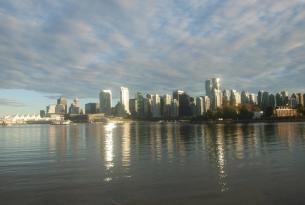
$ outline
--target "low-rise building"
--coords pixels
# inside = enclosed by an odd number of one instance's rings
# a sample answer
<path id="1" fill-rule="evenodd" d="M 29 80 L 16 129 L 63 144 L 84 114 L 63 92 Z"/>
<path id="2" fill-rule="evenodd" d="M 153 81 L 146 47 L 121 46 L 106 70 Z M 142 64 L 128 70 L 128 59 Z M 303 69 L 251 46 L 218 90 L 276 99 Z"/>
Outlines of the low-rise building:
<path id="1" fill-rule="evenodd" d="M 297 110 L 287 106 L 278 106 L 280 107 L 276 107 L 276 109 L 274 111 L 274 116 L 277 117 L 296 117 L 297 115 Z"/>

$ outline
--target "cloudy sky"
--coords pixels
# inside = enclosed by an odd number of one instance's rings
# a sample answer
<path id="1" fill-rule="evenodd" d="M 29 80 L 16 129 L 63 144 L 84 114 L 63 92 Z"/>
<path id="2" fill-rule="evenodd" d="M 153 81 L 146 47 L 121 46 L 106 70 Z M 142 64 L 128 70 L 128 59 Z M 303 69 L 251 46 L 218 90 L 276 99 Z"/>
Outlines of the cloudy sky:
<path id="1" fill-rule="evenodd" d="M 274 92 L 282 89 L 305 92 L 305 0 L 299 0 L 212 0 L 178 0 L 174 1 L 160 0 L 8 0 L 0 0 L 0 113 L 29 112 L 37 112 L 48 104 L 54 103 L 57 95 L 64 95 L 69 97 L 80 96 L 83 103 L 96 100 L 100 89 L 112 89 L 114 97 L 118 97 L 119 87 L 123 85 L 129 88 L 132 96 L 135 91 L 168 93 L 177 88 L 183 89 L 194 95 L 204 95 L 204 80 L 218 75 L 222 81 L 222 87 L 248 90 L 252 92 L 262 89 Z"/>

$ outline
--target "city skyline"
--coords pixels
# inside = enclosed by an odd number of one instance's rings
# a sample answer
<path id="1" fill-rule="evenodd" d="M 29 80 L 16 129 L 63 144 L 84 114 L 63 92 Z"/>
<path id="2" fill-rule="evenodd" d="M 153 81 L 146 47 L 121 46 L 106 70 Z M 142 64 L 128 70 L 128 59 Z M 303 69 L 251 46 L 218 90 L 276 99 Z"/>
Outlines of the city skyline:
<path id="1" fill-rule="evenodd" d="M 121 86 L 120 89 L 119 99 L 113 101 L 112 93 L 112 89 L 103 89 L 98 93 L 97 97 L 90 101 L 83 101 L 82 104 L 77 96 L 72 99 L 67 99 L 66 96 L 53 96 L 54 103 L 48 104 L 42 109 L 45 113 L 70 114 L 85 114 L 103 113 L 107 115 L 113 115 L 113 110 L 119 105 L 124 110 L 121 110 L 119 115 L 134 115 L 130 110 L 131 109 L 135 112 L 139 112 L 130 107 L 130 100 L 138 100 L 138 94 L 142 95 L 144 100 L 149 100 L 152 107 L 150 111 L 153 117 L 160 117 L 162 112 L 162 116 L 168 115 L 168 112 L 178 112 L 176 111 L 170 110 L 177 105 L 172 104 L 178 102 L 179 115 L 189 115 L 186 113 L 199 113 L 201 115 L 209 110 L 215 111 L 219 108 L 229 105 L 236 107 L 245 104 L 252 104 L 264 109 L 270 106 L 274 107 L 279 106 L 290 106 L 295 109 L 299 104 L 304 106 L 305 96 L 305 92 L 294 92 L 290 93 L 286 90 L 283 90 L 273 93 L 266 90 L 259 90 L 255 93 L 249 92 L 241 88 L 237 89 L 229 89 L 222 86 L 221 79 L 217 77 L 205 80 L 205 87 L 202 91 L 203 94 L 195 96 L 189 94 L 187 90 L 176 89 L 172 91 L 172 95 L 165 93 L 160 94 L 159 92 L 147 93 L 140 91 L 134 91 L 135 95 L 129 95 L 129 88 Z M 189 98 L 187 101 L 190 107 L 193 101 L 195 106 L 194 110 L 184 111 L 180 110 L 179 101 L 180 95 Z M 3 115 L 17 114 L 16 110 L 13 112 L 0 113 L 0 116 Z M 161 107 L 162 101 L 165 107 Z M 69 108 L 68 107 L 70 102 L 72 102 Z M 190 98 L 194 99 L 193 100 L 191 103 Z M 177 102 L 173 102 L 176 98 Z M 160 110 L 166 109 L 166 111 L 162 111 Z M 36 109 L 33 113 L 37 113 Z M 26 114 L 30 112 L 22 112 Z M 140 106 L 134 104 L 133 106 Z"/>
<path id="2" fill-rule="evenodd" d="M 170 93 L 176 89 L 183 89 L 193 96 L 203 95 L 205 79 L 217 76 L 221 78 L 223 87 L 257 93 L 260 89 L 275 93 L 282 90 L 293 92 L 304 92 L 305 62 L 303 55 L 305 48 L 305 11 L 305 2 L 280 0 L 276 1 L 199 1 L 195 0 L 171 2 L 157 1 L 92 1 L 88 4 L 81 1 L 44 1 L 38 3 L 30 0 L 18 1 L 5 1 L 0 2 L 0 63 L 0 113 L 35 112 L 46 105 L 52 99 L 64 95 L 71 101 L 76 95 L 85 102 L 93 101 L 101 89 L 108 88 L 113 91 L 113 101 L 119 101 L 119 89 L 122 84 L 130 89 L 130 96 L 134 96 L 136 91 L 163 94 Z"/>

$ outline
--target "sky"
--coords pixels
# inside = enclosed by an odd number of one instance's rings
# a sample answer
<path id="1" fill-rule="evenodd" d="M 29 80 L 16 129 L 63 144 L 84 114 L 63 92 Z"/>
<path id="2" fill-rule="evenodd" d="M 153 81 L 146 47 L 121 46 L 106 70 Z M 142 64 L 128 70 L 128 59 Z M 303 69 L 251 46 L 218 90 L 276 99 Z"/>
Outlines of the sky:
<path id="1" fill-rule="evenodd" d="M 0 0 L 0 114 L 23 112 L 37 113 L 47 105 L 56 103 L 57 96 L 63 95 L 71 99 L 78 96 L 83 104 L 87 102 L 98 102 L 98 92 L 103 89 L 112 89 L 114 101 L 118 99 L 120 86 L 129 87 L 131 98 L 136 91 L 161 94 L 170 93 L 176 89 L 182 89 L 195 96 L 204 95 L 204 80 L 213 77 L 220 77 L 222 88 L 245 90 L 255 93 L 261 89 L 273 92 L 284 90 L 291 92 L 305 92 L 305 0 L 299 0 L 186 0 L 168 1 L 164 0 Z"/>

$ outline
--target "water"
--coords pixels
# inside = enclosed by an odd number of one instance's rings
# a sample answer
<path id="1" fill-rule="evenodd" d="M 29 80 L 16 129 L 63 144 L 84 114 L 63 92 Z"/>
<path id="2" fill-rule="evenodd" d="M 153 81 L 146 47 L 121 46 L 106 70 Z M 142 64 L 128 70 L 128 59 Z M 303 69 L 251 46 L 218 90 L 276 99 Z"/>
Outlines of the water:
<path id="1" fill-rule="evenodd" d="M 66 126 L 38 125 L 25 125 L 0 128 L 0 204 L 124 204 L 128 205 L 187 204 L 305 204 L 305 123 L 299 123 L 210 125 L 198 125 L 183 123 L 144 123 L 136 122 L 119 124 L 81 124 Z"/>

